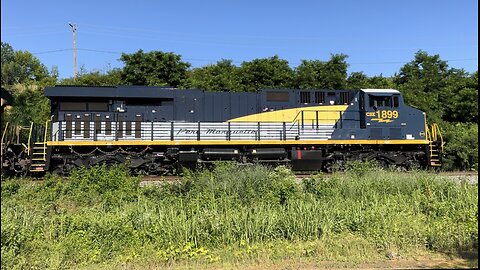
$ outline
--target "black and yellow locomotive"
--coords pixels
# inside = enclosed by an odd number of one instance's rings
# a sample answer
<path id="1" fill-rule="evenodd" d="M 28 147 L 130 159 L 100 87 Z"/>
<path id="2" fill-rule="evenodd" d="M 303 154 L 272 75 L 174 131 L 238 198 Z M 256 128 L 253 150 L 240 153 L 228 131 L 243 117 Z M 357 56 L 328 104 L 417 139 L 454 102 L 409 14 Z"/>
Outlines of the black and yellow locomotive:
<path id="1" fill-rule="evenodd" d="M 75 167 L 95 165 L 105 163 L 124 163 L 137 174 L 160 175 L 171 173 L 181 167 L 189 167 L 221 160 L 232 160 L 242 163 L 272 163 L 289 164 L 293 170 L 318 170 L 329 171 L 336 166 L 341 166 L 350 160 L 375 160 L 386 166 L 390 165 L 407 168 L 416 167 L 440 166 L 443 144 L 439 130 L 435 124 L 428 126 L 424 112 L 406 105 L 399 91 L 391 89 L 329 90 L 266 89 L 258 93 L 224 92 L 211 92 L 195 89 L 184 90 L 162 87 L 128 86 L 104 87 L 56 86 L 45 89 L 45 94 L 51 101 L 51 119 L 44 125 L 41 136 L 29 136 L 29 142 L 24 145 L 27 161 L 23 167 L 25 172 L 38 173 L 49 171 L 67 174 Z M 8 166 L 2 166 L 2 170 L 8 170 Z"/>

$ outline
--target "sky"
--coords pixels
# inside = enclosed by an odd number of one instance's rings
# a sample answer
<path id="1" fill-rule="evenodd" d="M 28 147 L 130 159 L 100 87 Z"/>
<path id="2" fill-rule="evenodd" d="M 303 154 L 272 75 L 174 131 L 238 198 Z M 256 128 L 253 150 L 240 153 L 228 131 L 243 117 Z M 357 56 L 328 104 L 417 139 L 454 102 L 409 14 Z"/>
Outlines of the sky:
<path id="1" fill-rule="evenodd" d="M 413 60 L 416 52 L 422 50 L 431 55 L 439 54 L 442 60 L 447 60 L 450 67 L 464 69 L 468 72 L 478 71 L 478 2 L 474 0 L 361 0 L 296 1 L 266 0 L 212 0 L 196 1 L 178 0 L 172 1 L 82 0 L 78 1 L 64 0 L 1 0 L 1 41 L 9 44 L 16 50 L 26 50 L 32 53 L 50 70 L 56 65 L 61 78 L 73 77 L 73 33 L 69 23 L 76 24 L 77 72 L 83 67 L 87 71 L 105 72 L 112 68 L 122 67 L 124 63 L 119 60 L 121 53 L 133 53 L 141 49 L 145 52 L 156 50 L 178 54 L 195 68 L 215 63 L 223 59 L 228 59 L 238 66 L 243 62 L 277 55 L 288 62 L 293 69 L 304 60 L 314 60 L 329 61 L 331 54 L 347 54 L 348 73 L 361 71 L 370 76 L 393 76 L 406 63 Z"/>

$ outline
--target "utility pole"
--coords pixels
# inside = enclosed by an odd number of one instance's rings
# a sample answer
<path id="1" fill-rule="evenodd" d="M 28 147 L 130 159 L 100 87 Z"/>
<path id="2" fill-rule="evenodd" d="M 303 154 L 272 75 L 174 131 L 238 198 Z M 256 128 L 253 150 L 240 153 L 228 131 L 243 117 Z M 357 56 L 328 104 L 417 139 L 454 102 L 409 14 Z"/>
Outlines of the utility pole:
<path id="1" fill-rule="evenodd" d="M 73 35 L 73 71 L 73 79 L 75 82 L 76 78 L 76 28 L 76 24 L 69 23 L 69 25 L 72 29 Z"/>

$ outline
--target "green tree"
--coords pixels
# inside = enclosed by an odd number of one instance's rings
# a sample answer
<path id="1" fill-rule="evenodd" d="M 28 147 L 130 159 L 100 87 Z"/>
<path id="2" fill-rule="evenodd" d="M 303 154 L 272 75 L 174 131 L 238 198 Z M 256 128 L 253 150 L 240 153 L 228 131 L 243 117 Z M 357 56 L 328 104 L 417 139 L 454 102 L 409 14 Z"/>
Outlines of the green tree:
<path id="1" fill-rule="evenodd" d="M 449 75 L 448 65 L 446 61 L 441 60 L 439 55 L 430 56 L 427 52 L 419 50 L 415 55 L 415 59 L 403 66 L 398 74 L 394 76 L 394 82 L 404 95 L 406 102 L 426 112 L 429 119 L 435 122 L 441 121 L 444 109 L 441 98 L 440 98 L 442 90 L 446 85 L 446 80 Z"/>
<path id="2" fill-rule="evenodd" d="M 132 85 L 167 86 L 178 87 L 182 81 L 186 79 L 187 70 L 190 66 L 189 63 L 181 61 L 181 56 L 170 52 L 166 53 L 159 51 L 153 51 L 146 53 L 140 50 L 132 54 L 122 54 L 120 60 L 124 62 L 125 65 L 121 73 L 121 78 L 123 82 Z"/>
<path id="3" fill-rule="evenodd" d="M 221 91 L 223 90 L 238 91 L 242 89 L 240 82 L 239 75 L 239 68 L 232 64 L 232 60 L 227 60 L 223 59 L 215 64 L 193 69 L 189 72 L 188 79 L 183 82 L 182 87 L 187 88 L 197 88 L 212 91 Z"/>
<path id="4" fill-rule="evenodd" d="M 108 72 L 94 71 L 88 72 L 82 67 L 78 73 L 75 81 L 71 78 L 63 79 L 59 84 L 66 85 L 71 85 L 94 86 L 114 86 L 123 84 L 121 77 L 122 69 L 116 68 L 106 71 Z"/>
<path id="5" fill-rule="evenodd" d="M 392 78 L 386 77 L 384 77 L 381 75 L 377 76 L 374 76 L 368 79 L 370 88 L 381 89 L 388 89 L 395 88 L 395 85 Z"/>
<path id="6" fill-rule="evenodd" d="M 302 89 L 345 89 L 347 86 L 347 71 L 348 65 L 346 61 L 347 55 L 341 54 L 332 54 L 330 60 L 326 62 L 315 60 L 302 60 L 301 64 L 296 68 L 295 77 L 295 87 Z"/>
<path id="7" fill-rule="evenodd" d="M 478 71 L 470 75 L 462 69 L 452 69 L 449 76 L 446 81 L 446 85 L 440 95 L 439 100 L 443 101 L 444 112 L 443 119 L 452 122 L 467 122 L 478 123 Z"/>
<path id="8" fill-rule="evenodd" d="M 406 64 L 400 69 L 400 73 L 395 78 L 395 84 L 404 85 L 412 82 L 418 82 L 422 87 L 422 91 L 430 93 L 433 93 L 437 91 L 445 85 L 445 79 L 448 75 L 449 71 L 447 62 L 440 59 L 439 54 L 431 56 L 426 52 L 421 50 L 415 54 L 415 59 L 412 61 Z"/>
<path id="9" fill-rule="evenodd" d="M 52 77 L 50 75 L 47 68 L 37 58 L 27 51 L 16 51 L 7 43 L 1 42 L 1 82 L 2 86 L 8 86 L 25 83 L 44 83 L 51 84 Z"/>
<path id="10" fill-rule="evenodd" d="M 293 71 L 286 60 L 281 59 L 276 55 L 269 58 L 255 59 L 249 62 L 243 62 L 240 67 L 239 72 L 240 85 L 241 85 L 243 91 L 253 92 L 265 88 L 291 88 L 294 75 Z"/>
<path id="11" fill-rule="evenodd" d="M 11 45 L 7 43 L 1 42 L 1 58 L 0 56 L 1 62 L 1 85 L 4 86 L 9 85 L 13 85 L 15 80 L 15 75 L 14 77 L 12 63 L 14 63 L 14 58 L 15 54 L 14 50 Z"/>
<path id="12" fill-rule="evenodd" d="M 348 77 L 346 80 L 346 89 L 352 90 L 366 88 L 370 88 L 370 86 L 369 77 L 362 72 L 352 72 Z"/>
<path id="13" fill-rule="evenodd" d="M 5 120 L 11 123 L 27 126 L 32 122 L 37 123 L 43 124 L 50 116 L 50 104 L 48 99 L 44 95 L 41 87 L 34 85 L 16 85 L 13 92 L 14 98 L 14 102 L 12 107 L 9 111 L 5 118 Z"/>
<path id="14" fill-rule="evenodd" d="M 464 123 L 448 123 L 446 122 L 442 124 L 443 136 L 445 143 L 445 150 L 444 170 L 478 170 L 478 124 Z"/>

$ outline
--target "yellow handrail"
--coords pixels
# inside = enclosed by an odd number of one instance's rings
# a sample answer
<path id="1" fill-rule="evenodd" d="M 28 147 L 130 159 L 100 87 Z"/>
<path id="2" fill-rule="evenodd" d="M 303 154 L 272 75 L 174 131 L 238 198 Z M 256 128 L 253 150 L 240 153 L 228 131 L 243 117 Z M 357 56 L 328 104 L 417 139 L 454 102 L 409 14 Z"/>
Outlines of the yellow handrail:
<path id="1" fill-rule="evenodd" d="M 48 123 L 51 122 L 51 119 L 47 119 L 49 120 L 46 120 L 45 125 L 44 139 L 43 142 L 45 144 L 47 143 L 48 135 L 48 125 L 49 127 Z"/>
<path id="2" fill-rule="evenodd" d="M 2 145 L 1 150 L 1 155 L 3 158 L 3 148 L 4 140 L 6 136 L 7 131 L 9 124 L 9 122 L 7 122 L 3 132 L 2 134 L 1 141 Z"/>
<path id="3" fill-rule="evenodd" d="M 438 135 L 440 138 L 440 144 L 442 152 L 443 152 L 444 149 L 442 148 L 444 147 L 443 136 L 442 137 L 441 131 L 439 127 L 435 122 L 434 124 L 433 124 L 436 130 L 436 133 L 438 133 Z"/>
<path id="4" fill-rule="evenodd" d="M 28 146 L 27 150 L 27 154 L 30 155 L 31 153 L 31 140 L 32 136 L 33 128 L 34 123 L 32 122 L 31 122 L 29 134 L 27 146 Z"/>
<path id="5" fill-rule="evenodd" d="M 429 141 L 431 141 L 430 135 L 431 137 L 428 125 L 426 125 L 425 134 L 426 132 L 426 139 Z"/>

